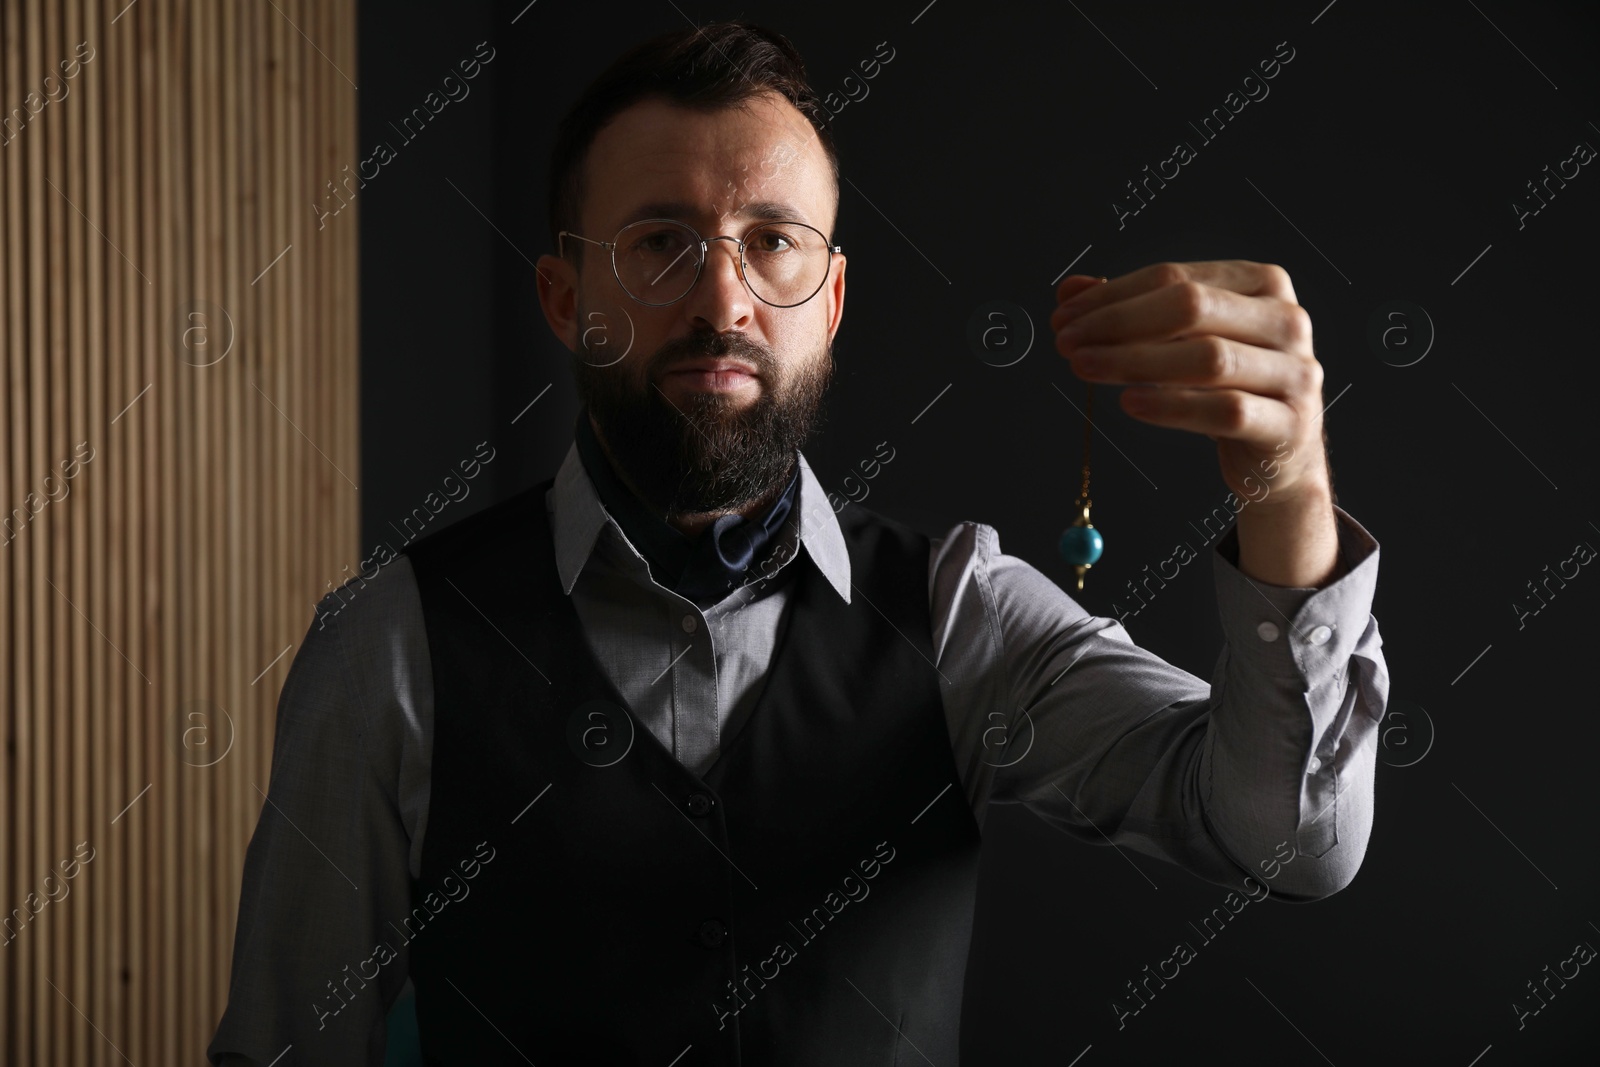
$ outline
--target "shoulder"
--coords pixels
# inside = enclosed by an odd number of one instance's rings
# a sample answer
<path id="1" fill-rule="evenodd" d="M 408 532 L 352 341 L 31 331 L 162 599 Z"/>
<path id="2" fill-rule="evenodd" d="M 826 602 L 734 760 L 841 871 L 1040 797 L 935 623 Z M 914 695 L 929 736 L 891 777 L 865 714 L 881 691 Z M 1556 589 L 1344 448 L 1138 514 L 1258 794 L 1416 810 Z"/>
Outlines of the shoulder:
<path id="1" fill-rule="evenodd" d="M 553 479 L 546 480 L 502 500 L 442 529 L 430 533 L 405 547 L 401 554 L 426 566 L 434 561 L 458 558 L 482 551 L 492 544 L 513 539 L 532 522 L 546 522 L 546 492 L 553 483 Z"/>
<path id="2" fill-rule="evenodd" d="M 366 569 L 323 597 L 316 606 L 315 615 L 305 641 L 307 648 L 316 645 L 324 656 L 361 659 L 373 648 L 394 647 L 393 635 L 404 628 L 420 610 L 417 598 L 417 585 L 410 561 L 404 553 L 389 555 L 385 562 L 370 570 Z"/>
<path id="3" fill-rule="evenodd" d="M 1050 576 L 1024 558 L 1003 552 L 997 528 L 977 521 L 961 521 L 931 540 L 928 572 L 932 602 L 949 613 L 965 609 L 990 615 L 995 625 L 1014 635 L 1053 630 L 1091 618 L 1090 614 Z"/>
<path id="4" fill-rule="evenodd" d="M 405 743 L 421 731 L 418 701 L 430 691 L 431 682 L 421 604 L 409 560 L 399 555 L 374 570 L 366 570 L 323 598 L 292 662 L 279 697 L 274 762 L 288 758 L 300 768 L 292 773 L 307 782 L 325 781 L 347 770 L 359 751 L 380 779 L 392 785 Z"/>
<path id="5" fill-rule="evenodd" d="M 839 528 L 845 540 L 868 554 L 896 551 L 920 556 L 929 551 L 931 539 L 923 530 L 851 501 L 836 514 Z"/>

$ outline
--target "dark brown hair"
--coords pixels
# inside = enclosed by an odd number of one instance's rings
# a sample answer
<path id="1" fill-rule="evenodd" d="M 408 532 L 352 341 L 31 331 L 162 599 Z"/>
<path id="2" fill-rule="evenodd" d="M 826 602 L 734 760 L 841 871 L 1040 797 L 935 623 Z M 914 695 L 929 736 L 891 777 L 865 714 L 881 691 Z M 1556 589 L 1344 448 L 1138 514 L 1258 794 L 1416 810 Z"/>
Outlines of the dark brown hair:
<path id="1" fill-rule="evenodd" d="M 642 100 L 654 97 L 706 112 L 733 108 L 764 92 L 777 92 L 805 116 L 814 128 L 831 164 L 836 193 L 839 175 L 837 151 L 828 124 L 830 113 L 807 82 L 803 60 L 794 45 L 782 34 L 740 19 L 670 32 L 645 41 L 624 53 L 592 82 L 559 123 L 551 155 L 549 177 L 549 228 L 553 247 L 561 230 L 577 231 L 585 189 L 583 161 L 597 133 L 620 112 Z M 584 242 L 572 241 L 565 249 L 581 268 Z"/>

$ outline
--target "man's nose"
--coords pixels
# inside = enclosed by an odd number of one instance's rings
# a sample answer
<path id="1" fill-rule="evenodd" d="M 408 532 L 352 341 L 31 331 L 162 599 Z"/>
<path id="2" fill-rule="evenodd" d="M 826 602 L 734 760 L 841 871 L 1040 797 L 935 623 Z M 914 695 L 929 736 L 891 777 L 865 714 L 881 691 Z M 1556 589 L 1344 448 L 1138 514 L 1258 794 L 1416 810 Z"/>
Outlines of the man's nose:
<path id="1" fill-rule="evenodd" d="M 719 236 L 707 239 L 706 259 L 702 269 L 702 281 L 708 273 L 727 272 L 727 264 L 731 264 L 733 280 L 742 284 L 742 269 L 739 242 L 731 236 Z M 718 255 L 719 246 L 725 251 L 726 255 Z"/>
<path id="2" fill-rule="evenodd" d="M 745 283 L 741 270 L 738 241 L 730 237 L 708 238 L 706 256 L 698 280 L 689 296 L 691 307 L 687 309 L 692 316 L 704 320 L 719 333 L 732 328 L 751 315 L 755 298 Z"/>

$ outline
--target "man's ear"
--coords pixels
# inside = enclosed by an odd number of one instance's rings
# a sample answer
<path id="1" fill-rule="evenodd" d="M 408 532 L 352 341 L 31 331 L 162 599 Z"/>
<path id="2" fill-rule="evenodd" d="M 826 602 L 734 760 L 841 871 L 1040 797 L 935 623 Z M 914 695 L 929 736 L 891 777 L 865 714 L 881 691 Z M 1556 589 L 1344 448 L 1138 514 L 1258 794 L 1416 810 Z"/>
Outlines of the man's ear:
<path id="1" fill-rule="evenodd" d="M 842 252 L 834 257 L 836 262 L 829 280 L 825 285 L 827 298 L 829 302 L 828 341 L 832 343 L 842 320 L 845 289 L 845 269 L 848 261 Z"/>
<path id="2" fill-rule="evenodd" d="M 536 264 L 536 284 L 542 310 L 554 334 L 572 352 L 578 352 L 580 329 L 577 314 L 577 271 L 569 261 L 548 254 L 541 256 Z"/>

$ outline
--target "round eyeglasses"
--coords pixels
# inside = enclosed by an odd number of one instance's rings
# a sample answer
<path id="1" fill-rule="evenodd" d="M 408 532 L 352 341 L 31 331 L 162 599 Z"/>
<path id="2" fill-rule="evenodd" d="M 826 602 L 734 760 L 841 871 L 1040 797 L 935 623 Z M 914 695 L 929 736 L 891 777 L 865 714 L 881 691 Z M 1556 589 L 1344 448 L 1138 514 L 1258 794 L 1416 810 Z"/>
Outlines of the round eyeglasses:
<path id="1" fill-rule="evenodd" d="M 703 239 L 691 226 L 673 219 L 648 219 L 625 225 L 611 242 L 598 241 L 564 230 L 558 236 L 558 243 L 567 236 L 606 248 L 610 252 L 614 274 L 620 286 L 635 300 L 648 306 L 667 306 L 686 296 L 700 277 L 712 241 L 736 241 L 741 274 L 751 292 L 767 304 L 781 308 L 799 306 L 814 297 L 828 277 L 832 254 L 842 252 L 841 246 L 831 245 L 821 232 L 804 223 L 786 220 L 759 224 L 748 231 L 742 241 L 727 235 Z"/>

